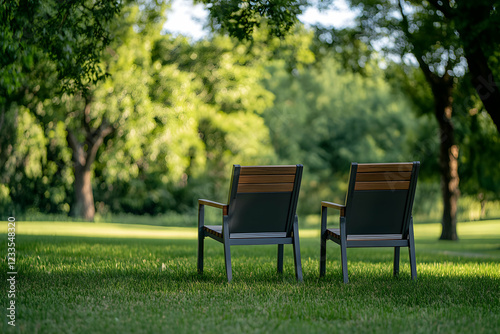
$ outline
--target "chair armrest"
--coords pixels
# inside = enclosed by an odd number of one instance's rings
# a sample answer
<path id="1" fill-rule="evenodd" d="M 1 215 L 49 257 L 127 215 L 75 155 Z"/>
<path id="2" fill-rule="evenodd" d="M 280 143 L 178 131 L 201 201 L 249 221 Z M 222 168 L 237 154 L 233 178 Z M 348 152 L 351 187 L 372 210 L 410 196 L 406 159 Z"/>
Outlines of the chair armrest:
<path id="1" fill-rule="evenodd" d="M 199 199 L 198 202 L 199 205 L 205 205 L 221 209 L 223 210 L 223 215 L 225 215 L 225 217 L 228 213 L 228 205 L 226 204 L 219 203 L 217 202 L 204 199 Z"/>
<path id="2" fill-rule="evenodd" d="M 323 201 L 321 203 L 322 207 L 332 208 L 334 209 L 338 209 L 340 212 L 340 216 L 345 216 L 345 205 L 343 205 L 331 202 Z"/>

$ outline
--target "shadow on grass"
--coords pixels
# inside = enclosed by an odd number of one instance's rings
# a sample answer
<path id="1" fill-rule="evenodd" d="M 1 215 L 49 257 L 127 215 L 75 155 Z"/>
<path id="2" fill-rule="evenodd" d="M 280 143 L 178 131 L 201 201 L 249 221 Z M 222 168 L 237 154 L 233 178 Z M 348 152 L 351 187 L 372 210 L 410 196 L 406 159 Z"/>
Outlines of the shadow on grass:
<path id="1" fill-rule="evenodd" d="M 20 235 L 17 240 L 18 269 L 20 280 L 33 283 L 40 282 L 59 284 L 70 287 L 71 285 L 106 284 L 110 282 L 142 286 L 148 281 L 152 288 L 160 290 L 170 284 L 191 284 L 206 283 L 227 285 L 221 246 L 217 242 L 207 247 L 205 253 L 205 273 L 199 276 L 196 270 L 196 240 L 175 240 L 50 236 Z M 500 259 L 469 256 L 447 252 L 440 249 L 424 249 L 419 253 L 417 247 L 417 266 L 419 278 L 417 282 L 411 282 L 410 287 L 421 286 L 426 282 L 430 284 L 445 285 L 451 282 L 467 282 L 473 286 L 494 285 L 499 289 L 498 279 L 493 275 L 478 271 L 477 265 L 498 266 Z M 250 247 L 238 250 L 233 258 L 233 283 L 238 284 L 266 283 L 267 284 L 296 284 L 295 274 L 290 247 L 285 247 L 285 265 L 283 274 L 277 274 L 275 252 L 261 249 Z M 367 249 L 348 249 L 350 286 L 359 286 L 377 284 L 406 284 L 410 279 L 407 252 L 403 248 L 401 254 L 401 273 L 399 277 L 392 277 L 392 250 L 374 251 Z M 319 258 L 317 249 L 313 249 L 309 242 L 302 250 L 304 281 L 301 285 L 318 284 L 332 284 L 342 288 L 339 247 L 329 245 L 327 257 L 327 276 L 320 279 L 318 272 Z M 492 245 L 498 241 L 491 239 L 478 239 L 477 243 Z M 2 270 L 0 276 L 3 280 L 7 270 Z M 462 252 L 467 255 L 468 250 Z M 2 266 L 7 264 L 3 261 Z"/>
<path id="2" fill-rule="evenodd" d="M 20 332 L 115 333 L 153 333 L 160 332 L 183 333 L 202 332 L 203 325 L 207 332 L 216 332 L 223 328 L 230 332 L 322 333 L 327 332 L 434 332 L 441 325 L 441 332 L 493 332 L 500 327 L 500 266 L 497 259 L 467 258 L 442 254 L 441 243 L 417 246 L 418 281 L 410 281 L 407 252 L 402 250 L 401 275 L 392 277 L 392 250 L 348 249 L 350 284 L 343 285 L 340 264 L 340 248 L 332 243 L 327 247 L 327 274 L 319 279 L 319 240 L 305 239 L 301 246 L 304 283 L 296 283 L 291 247 L 285 247 L 284 274 L 276 273 L 276 246 L 233 247 L 233 281 L 228 285 L 225 274 L 222 245 L 214 241 L 205 243 L 205 274 L 197 275 L 197 240 L 74 237 L 19 235 L 16 239 L 16 268 L 18 272 L 16 284 L 16 308 Z M 7 273 L 5 259 L 0 259 L 0 280 L 5 282 Z M 0 305 L 6 305 L 7 296 L 0 293 Z M 0 331 L 7 332 L 5 321 Z M 7 249 L 2 239 L 0 248 Z"/>
<path id="3" fill-rule="evenodd" d="M 19 302 L 28 307 L 36 307 L 48 300 L 61 304 L 72 303 L 82 298 L 82 302 L 102 304 L 102 298 L 119 303 L 124 302 L 128 303 L 147 298 L 169 299 L 173 296 L 186 295 L 214 296 L 214 298 L 227 298 L 230 302 L 244 301 L 245 296 L 288 295 L 298 299 L 329 299 L 369 305 L 383 305 L 384 301 L 407 307 L 426 307 L 439 305 L 443 307 L 475 307 L 500 308 L 500 289 L 497 278 L 466 276 L 440 276 L 429 273 L 420 274 L 418 281 L 412 281 L 405 275 L 394 277 L 362 271 L 351 274 L 350 284 L 343 284 L 340 272 L 334 272 L 321 279 L 314 275 L 308 275 L 303 283 L 297 283 L 293 275 L 270 273 L 254 273 L 243 270 L 235 275 L 232 282 L 228 284 L 224 275 L 217 273 L 198 274 L 192 271 L 162 272 L 123 270 L 114 269 L 89 272 L 68 272 L 48 273 L 36 268 L 22 272 L 18 277 Z"/>

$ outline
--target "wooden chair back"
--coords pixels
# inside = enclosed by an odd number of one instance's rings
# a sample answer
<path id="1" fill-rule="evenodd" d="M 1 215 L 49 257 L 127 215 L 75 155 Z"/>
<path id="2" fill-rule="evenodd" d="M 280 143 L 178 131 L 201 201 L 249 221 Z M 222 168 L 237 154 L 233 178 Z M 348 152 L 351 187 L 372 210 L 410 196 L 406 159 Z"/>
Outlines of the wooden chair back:
<path id="1" fill-rule="evenodd" d="M 403 238 L 407 237 L 419 168 L 419 162 L 411 163 L 384 163 L 364 164 L 352 163 L 351 167 L 348 191 L 346 198 L 346 234 L 401 234 Z"/>
<path id="2" fill-rule="evenodd" d="M 269 166 L 244 166 L 234 165 L 230 187 L 228 203 L 228 211 L 230 235 L 236 233 L 247 233 L 280 232 L 285 236 L 290 236 L 295 215 L 300 187 L 303 165 Z"/>

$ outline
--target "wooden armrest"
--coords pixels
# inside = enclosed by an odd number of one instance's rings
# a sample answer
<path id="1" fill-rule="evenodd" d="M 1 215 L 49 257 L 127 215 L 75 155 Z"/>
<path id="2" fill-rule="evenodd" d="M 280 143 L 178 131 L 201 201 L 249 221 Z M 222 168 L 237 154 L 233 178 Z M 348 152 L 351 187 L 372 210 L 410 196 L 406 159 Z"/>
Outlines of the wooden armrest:
<path id="1" fill-rule="evenodd" d="M 343 205 L 331 202 L 323 201 L 321 203 L 322 207 L 324 207 L 336 209 L 340 210 L 340 214 L 341 216 L 345 216 L 345 205 Z"/>
<path id="2" fill-rule="evenodd" d="M 228 213 L 228 205 L 226 204 L 219 203 L 217 202 L 204 199 L 199 199 L 198 201 L 199 205 L 207 205 L 213 207 L 218 208 L 223 210 L 223 215 L 227 215 Z"/>

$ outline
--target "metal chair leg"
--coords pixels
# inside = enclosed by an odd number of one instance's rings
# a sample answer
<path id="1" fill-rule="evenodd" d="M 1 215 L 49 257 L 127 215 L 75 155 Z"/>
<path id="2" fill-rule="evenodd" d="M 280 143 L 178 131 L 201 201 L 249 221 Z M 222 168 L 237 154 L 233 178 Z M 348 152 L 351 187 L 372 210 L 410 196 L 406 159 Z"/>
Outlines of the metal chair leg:
<path id="1" fill-rule="evenodd" d="M 293 227 L 293 242 L 294 260 L 296 277 L 299 282 L 303 282 L 303 277 L 301 264 L 300 249 L 299 239 L 298 226 L 298 218 L 296 214 Z"/>
<path id="2" fill-rule="evenodd" d="M 415 251 L 414 235 L 413 226 L 413 221 L 412 217 L 410 221 L 409 232 L 409 256 L 410 260 L 411 276 L 412 280 L 416 280 L 417 278 L 416 260 Z"/>
<path id="3" fill-rule="evenodd" d="M 394 261 L 393 276 L 397 276 L 399 275 L 400 257 L 400 247 L 394 247 Z"/>
<path id="4" fill-rule="evenodd" d="M 347 240 L 345 224 L 346 225 L 345 217 L 340 217 L 340 224 L 341 244 L 340 243 L 341 251 L 342 272 L 344 284 L 348 284 L 348 278 L 347 257 Z"/>
<path id="5" fill-rule="evenodd" d="M 232 274 L 231 257 L 230 248 L 229 229 L 229 225 L 227 216 L 223 216 L 223 233 L 224 249 L 225 265 L 228 282 L 231 282 L 232 278 Z"/>
<path id="6" fill-rule="evenodd" d="M 278 244 L 278 254 L 277 271 L 279 273 L 283 273 L 283 265 L 284 249 L 284 245 L 282 244 Z"/>
<path id="7" fill-rule="evenodd" d="M 224 247 L 225 265 L 227 278 L 228 282 L 231 282 L 232 278 L 232 268 L 231 263 L 230 244 L 228 243 L 224 243 Z"/>

